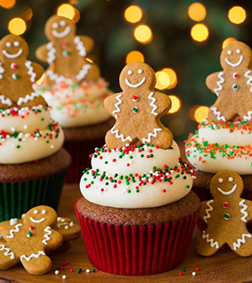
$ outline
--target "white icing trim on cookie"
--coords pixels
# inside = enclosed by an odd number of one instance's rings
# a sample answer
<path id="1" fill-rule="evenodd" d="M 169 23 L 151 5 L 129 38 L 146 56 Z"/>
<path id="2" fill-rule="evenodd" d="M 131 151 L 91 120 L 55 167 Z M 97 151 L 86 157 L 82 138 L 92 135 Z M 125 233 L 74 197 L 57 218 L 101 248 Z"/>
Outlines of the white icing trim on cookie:
<path id="1" fill-rule="evenodd" d="M 30 261 L 32 258 L 36 258 L 36 259 L 40 257 L 40 255 L 46 255 L 44 251 L 40 251 L 36 254 L 33 253 L 29 256 L 22 255 L 20 258 L 21 262 L 24 258 L 26 261 Z"/>
<path id="2" fill-rule="evenodd" d="M 248 111 L 247 116 L 243 116 L 243 120 L 246 121 L 247 121 L 251 120 L 252 116 L 252 111 Z"/>
<path id="3" fill-rule="evenodd" d="M 245 244 L 246 242 L 245 237 L 250 238 L 252 237 L 252 235 L 250 234 L 242 234 L 242 238 L 238 239 L 237 238 L 237 242 L 234 242 L 233 245 L 233 249 L 236 250 L 236 249 L 241 247 L 241 244 Z"/>
<path id="4" fill-rule="evenodd" d="M 21 47 L 18 52 L 14 54 L 9 54 L 6 50 L 2 50 L 2 52 L 5 56 L 6 57 L 12 59 L 19 57 L 23 52 L 23 50 Z"/>
<path id="5" fill-rule="evenodd" d="M 237 184 L 234 184 L 233 188 L 232 189 L 228 191 L 224 191 L 220 188 L 218 186 L 217 190 L 222 194 L 225 195 L 229 195 L 233 193 L 236 189 L 237 188 Z"/>
<path id="6" fill-rule="evenodd" d="M 82 41 L 81 41 L 79 36 L 77 36 L 74 38 L 74 42 L 77 46 L 76 47 L 77 50 L 79 50 L 79 55 L 81 56 L 85 56 L 87 55 L 86 50 L 84 46 Z"/>
<path id="7" fill-rule="evenodd" d="M 214 91 L 217 96 L 219 96 L 219 90 L 220 92 L 223 88 L 222 89 L 222 84 L 224 81 L 224 80 L 223 76 L 224 72 L 219 72 L 218 74 L 218 78 L 221 80 L 217 81 L 218 88 L 215 88 Z"/>
<path id="8" fill-rule="evenodd" d="M 251 71 L 252 70 L 248 70 L 244 75 L 247 79 L 248 77 L 247 85 L 251 86 L 250 87 L 250 92 L 252 92 L 252 76 L 250 75 Z"/>
<path id="9" fill-rule="evenodd" d="M 36 93 L 37 92 L 33 92 L 29 95 L 28 93 L 25 97 L 19 97 L 18 102 L 17 100 L 17 105 L 21 106 L 23 102 L 24 103 L 28 103 L 26 102 L 31 101 L 35 99 L 33 98 L 40 97 L 40 94 Z"/>
<path id="10" fill-rule="evenodd" d="M 48 54 L 47 60 L 48 64 L 50 64 L 51 65 L 55 59 L 56 50 L 55 47 L 54 47 L 52 42 L 49 42 L 46 47 L 48 50 L 47 56 Z"/>
<path id="11" fill-rule="evenodd" d="M 140 86 L 145 82 L 146 78 L 144 76 L 143 78 L 139 83 L 135 84 L 130 83 L 127 78 L 125 78 L 125 82 L 128 86 L 132 88 L 136 88 Z"/>
<path id="12" fill-rule="evenodd" d="M 123 142 L 127 141 L 127 140 L 131 142 L 132 140 L 133 139 L 129 136 L 128 136 L 125 138 L 123 134 L 120 134 L 119 136 L 119 131 L 117 128 L 115 131 L 115 126 L 111 129 L 111 133 L 114 134 L 115 134 L 117 139 L 121 139 Z"/>
<path id="13" fill-rule="evenodd" d="M 32 217 L 29 218 L 31 222 L 32 221 L 34 223 L 40 223 L 44 221 L 46 219 L 44 217 L 38 220 L 37 220 Z"/>
<path id="14" fill-rule="evenodd" d="M 223 116 L 221 116 L 221 112 L 219 111 L 217 111 L 217 107 L 211 107 L 211 111 L 212 110 L 214 114 L 217 118 L 218 121 L 223 120 L 221 121 L 226 122 L 226 118 Z"/>
<path id="15" fill-rule="evenodd" d="M 214 246 L 217 250 L 219 249 L 219 245 L 217 241 L 213 241 L 215 240 L 211 238 L 209 238 L 209 234 L 206 234 L 206 231 L 203 231 L 202 238 L 206 240 L 207 243 L 210 243 L 210 245 L 213 249 Z"/>
<path id="16" fill-rule="evenodd" d="M 247 222 L 246 217 L 247 219 L 248 213 L 246 211 L 248 207 L 245 203 L 244 205 L 245 199 L 243 199 L 239 202 L 239 206 L 243 207 L 240 209 L 241 214 L 243 214 L 243 216 L 241 218 L 242 221 L 246 223 Z"/>
<path id="17" fill-rule="evenodd" d="M 157 107 L 155 104 L 156 100 L 153 96 L 154 92 L 151 92 L 148 97 L 148 99 L 152 100 L 150 104 L 150 105 L 153 109 L 152 108 L 151 114 L 156 115 L 158 115 L 158 113 L 154 111 L 158 108 Z"/>
<path id="18" fill-rule="evenodd" d="M 150 143 L 151 141 L 151 137 L 157 137 L 157 132 L 162 131 L 162 128 L 154 128 L 154 133 L 148 133 L 148 138 L 143 138 L 142 141 L 144 143 Z"/>
<path id="19" fill-rule="evenodd" d="M 15 229 L 10 230 L 10 235 L 5 237 L 8 238 L 14 238 L 14 234 L 12 233 L 16 233 L 20 232 L 20 231 L 19 227 L 23 225 L 20 223 L 16 225 L 15 228 Z"/>
<path id="20" fill-rule="evenodd" d="M 5 105 L 11 106 L 12 105 L 12 101 L 8 98 L 4 98 L 6 97 L 4 95 L 0 95 L 0 102 L 3 104 L 7 104 Z"/>
<path id="21" fill-rule="evenodd" d="M 232 67 L 236 67 L 240 65 L 242 63 L 243 59 L 243 55 L 241 55 L 238 61 L 235 63 L 230 62 L 227 58 L 225 58 L 225 62 L 230 66 Z"/>
<path id="22" fill-rule="evenodd" d="M 43 242 L 46 246 L 48 244 L 46 243 L 52 239 L 48 236 L 52 234 L 51 228 L 52 227 L 48 226 L 43 230 L 47 233 L 44 235 L 44 238 L 46 239 L 42 240 L 42 244 Z"/>
<path id="23" fill-rule="evenodd" d="M 208 213 L 211 211 L 213 211 L 213 209 L 211 205 L 209 205 L 215 201 L 212 200 L 208 200 L 210 201 L 206 202 L 206 205 L 209 207 L 205 209 L 205 213 L 207 214 L 203 217 L 203 219 L 205 222 L 206 223 L 207 223 L 207 219 L 211 218 L 211 215 Z"/>
<path id="24" fill-rule="evenodd" d="M 116 98 L 118 102 L 116 104 L 115 102 L 116 111 L 115 109 L 112 113 L 117 120 L 118 116 L 114 113 L 119 113 L 120 112 L 120 108 L 118 107 L 121 103 L 122 105 L 122 100 L 120 99 L 122 95 L 121 93 L 117 95 Z"/>
<path id="25" fill-rule="evenodd" d="M 31 77 L 30 80 L 32 83 L 35 82 L 36 74 L 34 71 L 33 66 L 32 68 L 32 63 L 31 61 L 27 61 L 26 60 L 25 65 L 28 69 L 28 73 L 30 76 Z"/>
<path id="26" fill-rule="evenodd" d="M 88 71 L 91 67 L 91 66 L 90 64 L 86 64 L 85 66 L 84 64 L 82 68 L 76 76 L 76 78 L 79 82 L 80 81 L 85 78 L 86 74 L 87 76 Z"/>
<path id="27" fill-rule="evenodd" d="M 9 248 L 5 248 L 7 247 L 3 244 L 1 244 L 0 247 L 0 251 L 7 251 L 3 254 L 6 256 L 10 256 L 10 259 L 14 259 L 15 258 L 15 254 L 13 252 L 9 252 L 12 250 Z"/>
<path id="28" fill-rule="evenodd" d="M 68 25 L 63 32 L 58 32 L 54 29 L 53 28 L 51 32 L 54 37 L 58 38 L 62 38 L 66 36 L 70 33 L 71 29 L 70 25 L 69 27 Z"/>

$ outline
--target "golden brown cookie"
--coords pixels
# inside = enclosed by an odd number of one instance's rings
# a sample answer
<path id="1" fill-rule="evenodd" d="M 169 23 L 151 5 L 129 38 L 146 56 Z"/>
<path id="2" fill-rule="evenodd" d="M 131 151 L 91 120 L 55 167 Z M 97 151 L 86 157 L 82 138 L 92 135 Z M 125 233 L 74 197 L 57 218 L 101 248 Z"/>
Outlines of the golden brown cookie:
<path id="1" fill-rule="evenodd" d="M 172 133 L 160 122 L 160 118 L 164 115 L 167 114 L 171 106 L 171 102 L 168 95 L 155 91 L 154 88 L 156 83 L 155 74 L 150 66 L 141 62 L 132 62 L 125 66 L 121 72 L 119 81 L 122 92 L 111 95 L 105 99 L 104 104 L 105 107 L 116 120 L 116 122 L 112 129 L 107 133 L 105 139 L 106 143 L 109 148 L 116 148 L 130 144 L 138 143 L 139 142 L 144 144 L 148 143 L 160 146 L 160 147 L 165 149 L 171 146 L 173 138 Z"/>
<path id="2" fill-rule="evenodd" d="M 209 89 L 216 94 L 217 98 L 216 102 L 209 108 L 208 117 L 209 121 L 221 122 L 233 121 L 238 115 L 242 120 L 249 121 L 252 119 L 252 74 L 250 69 L 252 55 L 251 50 L 246 44 L 237 41 L 229 44 L 221 51 L 220 61 L 223 71 L 214 73 L 208 76 L 206 80 L 206 84 Z"/>
<path id="3" fill-rule="evenodd" d="M 43 86 L 51 86 L 64 80 L 69 79 L 76 81 L 80 81 L 84 79 L 91 80 L 98 80 L 100 73 L 98 66 L 87 61 L 85 56 L 92 50 L 94 43 L 90 37 L 84 36 L 78 36 L 75 34 L 76 30 L 75 24 L 69 19 L 61 16 L 53 15 L 47 22 L 45 26 L 45 33 L 50 42 L 38 48 L 36 52 L 37 58 L 42 61 L 47 62 L 49 66 L 45 73 L 43 81 Z"/>
<path id="4" fill-rule="evenodd" d="M 243 190 L 243 181 L 240 175 L 235 172 L 228 170 L 222 170 L 213 177 L 210 184 L 210 189 L 213 199 L 202 203 L 202 209 L 199 217 L 207 224 L 207 228 L 202 235 L 197 238 L 196 245 L 197 252 L 201 255 L 206 256 L 211 256 L 221 248 L 225 243 L 236 253 L 241 256 L 246 257 L 252 255 L 252 236 L 246 228 L 246 224 L 252 220 L 252 202 L 242 198 L 240 196 Z"/>
<path id="5" fill-rule="evenodd" d="M 52 264 L 50 259 L 47 255 L 48 251 L 58 248 L 63 243 L 63 236 L 55 230 L 50 227 L 55 227 L 57 220 L 57 214 L 51 207 L 45 206 L 37 206 L 27 212 L 22 219 L 23 220 L 14 219 L 0 223 L 0 233 L 2 237 L 0 240 L 0 269 L 8 269 L 20 261 L 26 270 L 31 274 L 38 275 L 46 273 L 51 270 Z"/>
<path id="6" fill-rule="evenodd" d="M 43 72 L 43 68 L 38 64 L 27 60 L 28 52 L 28 46 L 25 40 L 19 36 L 15 35 L 6 35 L 0 42 L 0 108 L 5 109 L 16 107 L 20 107 L 41 105 L 45 106 L 47 105 L 45 101 L 41 95 L 37 94 L 33 88 L 33 84 L 41 77 Z"/>

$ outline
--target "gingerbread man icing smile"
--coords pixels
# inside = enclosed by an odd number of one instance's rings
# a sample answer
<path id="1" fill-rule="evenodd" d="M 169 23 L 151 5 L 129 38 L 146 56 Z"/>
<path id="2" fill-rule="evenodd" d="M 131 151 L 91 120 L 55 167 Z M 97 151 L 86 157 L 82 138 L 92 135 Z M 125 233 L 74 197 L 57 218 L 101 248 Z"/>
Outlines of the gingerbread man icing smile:
<path id="1" fill-rule="evenodd" d="M 160 122 L 160 118 L 168 112 L 171 106 L 171 103 L 169 97 L 163 93 L 155 92 L 154 89 L 156 81 L 154 71 L 147 64 L 140 62 L 133 62 L 125 66 L 120 75 L 120 85 L 123 91 L 107 97 L 104 102 L 105 107 L 116 120 L 116 123 L 112 129 L 106 134 L 106 143 L 108 147 L 113 148 L 120 147 L 125 145 L 139 142 L 144 143 L 152 143 L 166 149 L 170 147 L 172 142 L 172 133 Z"/>

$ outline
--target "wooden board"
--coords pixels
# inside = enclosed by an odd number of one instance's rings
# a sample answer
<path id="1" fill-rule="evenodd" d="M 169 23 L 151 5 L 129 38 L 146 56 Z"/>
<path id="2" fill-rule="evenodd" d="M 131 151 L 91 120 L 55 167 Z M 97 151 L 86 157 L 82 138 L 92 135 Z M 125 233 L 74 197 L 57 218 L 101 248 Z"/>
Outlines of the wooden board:
<path id="1" fill-rule="evenodd" d="M 85 270 L 88 269 L 92 270 L 93 268 L 89 261 L 84 248 L 83 240 L 81 238 L 71 243 L 70 249 L 56 253 L 52 256 L 53 268 L 48 274 L 41 276 L 32 276 L 27 273 L 20 264 L 6 271 L 0 271 L 0 283 L 5 283 L 9 282 L 13 283 L 20 282 L 41 282 L 45 283 L 54 282 L 76 282 L 74 283 L 84 282 L 121 283 L 133 282 L 144 283 L 156 281 L 161 282 L 171 282 L 175 283 L 186 282 L 186 283 L 197 282 L 217 283 L 222 282 L 252 282 L 252 257 L 248 258 L 239 257 L 228 249 L 220 251 L 214 256 L 205 258 L 198 255 L 194 248 L 194 240 L 193 240 L 188 254 L 183 264 L 185 271 L 183 275 L 179 275 L 182 265 L 168 272 L 156 275 L 135 277 L 114 275 L 102 272 L 98 270 L 86 274 Z M 70 217 L 77 222 L 73 207 L 75 202 L 81 195 L 77 184 L 73 185 L 65 185 L 62 196 L 59 209 L 59 215 Z M 61 264 L 66 261 L 70 261 L 70 264 L 66 265 L 64 270 L 60 270 L 59 274 L 55 275 L 56 266 Z M 82 268 L 82 272 L 78 274 L 76 272 L 78 268 Z M 66 279 L 62 281 L 62 275 L 67 275 Z M 192 276 L 192 272 L 196 272 L 196 276 Z M 75 272 L 69 272 L 72 267 Z M 195 235 L 199 232 L 195 229 Z M 197 266 L 200 270 L 196 271 Z"/>

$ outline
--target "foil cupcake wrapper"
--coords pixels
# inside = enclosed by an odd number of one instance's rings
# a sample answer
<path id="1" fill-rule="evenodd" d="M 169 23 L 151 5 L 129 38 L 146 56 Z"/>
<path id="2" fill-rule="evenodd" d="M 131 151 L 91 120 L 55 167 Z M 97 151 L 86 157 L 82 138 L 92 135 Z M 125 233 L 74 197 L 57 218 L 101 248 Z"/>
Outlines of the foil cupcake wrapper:
<path id="1" fill-rule="evenodd" d="M 82 230 L 82 234 L 87 253 L 91 263 L 97 268 L 105 272 L 121 275 L 150 275 L 165 272 L 174 268 L 183 262 L 187 254 L 198 215 L 199 211 L 193 215 L 174 222 L 166 223 L 159 225 L 132 226 L 128 225 L 119 225 L 119 226 L 100 223 L 86 218 L 79 214 L 75 203 L 75 210 Z"/>
<path id="2" fill-rule="evenodd" d="M 40 205 L 47 205 L 52 207 L 57 210 L 63 186 L 65 177 L 67 170 L 56 175 L 46 178 L 27 182 L 15 183 L 0 183 L 0 222 L 14 218 L 21 218 L 22 214 L 26 213 L 30 209 L 35 206 Z"/>

